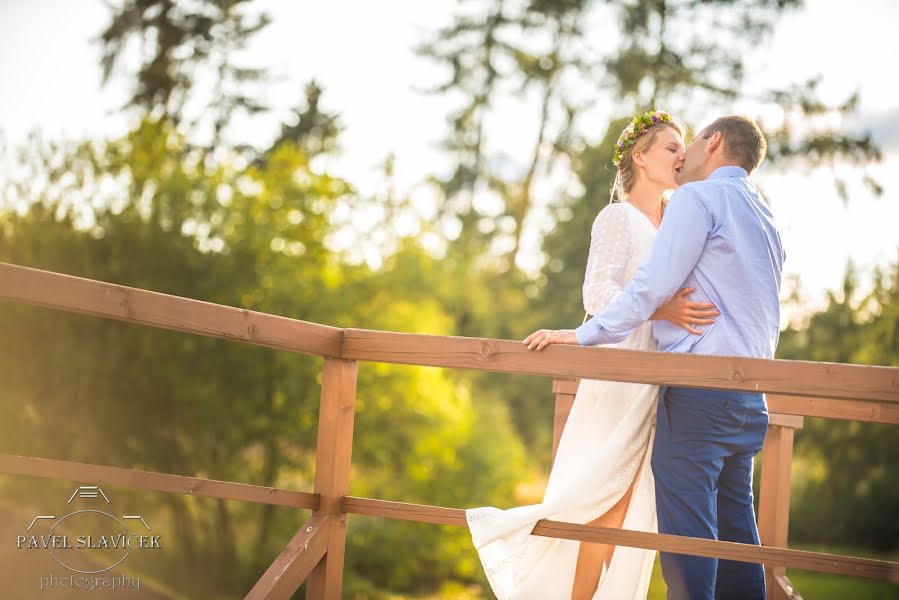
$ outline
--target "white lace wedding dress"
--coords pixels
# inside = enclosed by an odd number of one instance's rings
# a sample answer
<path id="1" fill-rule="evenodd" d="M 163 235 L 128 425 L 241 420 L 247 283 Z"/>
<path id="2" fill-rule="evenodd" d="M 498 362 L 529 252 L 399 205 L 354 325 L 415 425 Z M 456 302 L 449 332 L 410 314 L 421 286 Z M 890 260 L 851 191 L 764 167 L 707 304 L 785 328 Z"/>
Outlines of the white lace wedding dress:
<path id="1" fill-rule="evenodd" d="M 570 598 L 580 542 L 529 535 L 537 521 L 543 518 L 581 524 L 591 522 L 612 508 L 637 480 L 623 524 L 624 529 L 657 532 L 653 476 L 650 465 L 658 391 L 655 385 L 582 380 L 560 442 L 542 503 L 503 510 L 487 506 L 466 511 L 470 531 L 492 589 L 499 600 L 545 600 Z M 585 310 L 592 315 L 602 310 L 632 277 L 647 256 L 656 231 L 649 219 L 630 203 L 613 203 L 601 211 L 594 222 L 583 293 Z M 603 573 L 593 598 L 605 600 L 646 599 L 655 552 L 618 546 L 608 567 Z M 656 350 L 650 323 L 645 323 L 615 347 L 643 350 Z"/>

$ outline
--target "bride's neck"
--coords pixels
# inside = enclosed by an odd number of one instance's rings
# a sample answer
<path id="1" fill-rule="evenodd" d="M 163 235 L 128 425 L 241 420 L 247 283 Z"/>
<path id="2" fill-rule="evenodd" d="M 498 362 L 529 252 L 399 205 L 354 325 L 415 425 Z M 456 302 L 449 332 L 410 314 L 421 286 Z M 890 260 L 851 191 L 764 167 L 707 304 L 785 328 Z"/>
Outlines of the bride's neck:
<path id="1" fill-rule="evenodd" d="M 663 196 L 666 189 L 662 187 L 645 182 L 638 182 L 633 187 L 628 195 L 628 201 L 630 202 L 643 212 L 658 222 L 661 222 Z"/>

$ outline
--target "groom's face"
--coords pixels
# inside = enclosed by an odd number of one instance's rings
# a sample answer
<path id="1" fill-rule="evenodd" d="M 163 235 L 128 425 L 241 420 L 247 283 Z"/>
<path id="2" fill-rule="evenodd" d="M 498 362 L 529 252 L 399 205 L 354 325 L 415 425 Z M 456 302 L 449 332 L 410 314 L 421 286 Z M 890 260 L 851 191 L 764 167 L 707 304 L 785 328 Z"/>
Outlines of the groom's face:
<path id="1" fill-rule="evenodd" d="M 703 180 L 706 176 L 707 148 L 709 140 L 705 138 L 706 133 L 704 129 L 696 135 L 689 146 L 686 150 L 684 158 L 684 164 L 677 176 L 677 183 L 681 185 L 695 181 Z"/>

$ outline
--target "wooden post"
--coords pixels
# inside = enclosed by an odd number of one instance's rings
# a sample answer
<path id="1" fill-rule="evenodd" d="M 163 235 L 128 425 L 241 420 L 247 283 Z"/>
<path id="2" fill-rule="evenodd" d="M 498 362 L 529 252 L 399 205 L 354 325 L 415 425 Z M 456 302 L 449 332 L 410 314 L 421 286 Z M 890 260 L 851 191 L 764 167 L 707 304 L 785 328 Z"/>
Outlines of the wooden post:
<path id="1" fill-rule="evenodd" d="M 762 545 L 787 548 L 790 498 L 792 454 L 794 431 L 803 427 L 803 417 L 775 414 L 770 414 L 769 419 L 769 426 L 762 450 L 762 460 L 759 505 L 759 534 Z M 768 598 L 772 600 L 790 599 L 799 597 L 786 575 L 786 569 L 782 567 L 765 567 L 766 582 Z"/>
<path id="2" fill-rule="evenodd" d="M 577 379 L 555 379 L 553 382 L 553 389 L 555 396 L 554 429 L 553 435 L 552 458 L 552 462 L 554 463 L 561 435 L 573 405 L 579 382 Z"/>
<path id="3" fill-rule="evenodd" d="M 307 600 L 337 600 L 341 599 L 345 551 L 346 529 L 346 514 L 342 512 L 341 501 L 344 496 L 348 495 L 357 379 L 357 362 L 326 357 L 324 361 L 317 443 L 315 479 L 314 489 L 321 497 L 319 513 L 330 516 L 327 550 L 323 558 L 311 572 L 307 581 Z"/>

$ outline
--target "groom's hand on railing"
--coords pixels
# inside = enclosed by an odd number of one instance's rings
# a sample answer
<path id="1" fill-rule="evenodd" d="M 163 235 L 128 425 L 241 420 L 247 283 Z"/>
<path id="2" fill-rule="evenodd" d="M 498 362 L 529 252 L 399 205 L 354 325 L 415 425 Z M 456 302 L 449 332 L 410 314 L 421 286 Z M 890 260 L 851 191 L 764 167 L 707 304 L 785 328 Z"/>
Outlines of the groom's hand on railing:
<path id="1" fill-rule="evenodd" d="M 541 350 L 548 345 L 553 344 L 563 344 L 578 345 L 578 341 L 575 335 L 575 330 L 571 329 L 551 330 L 541 329 L 529 335 L 523 342 L 528 348 L 528 350 Z"/>

